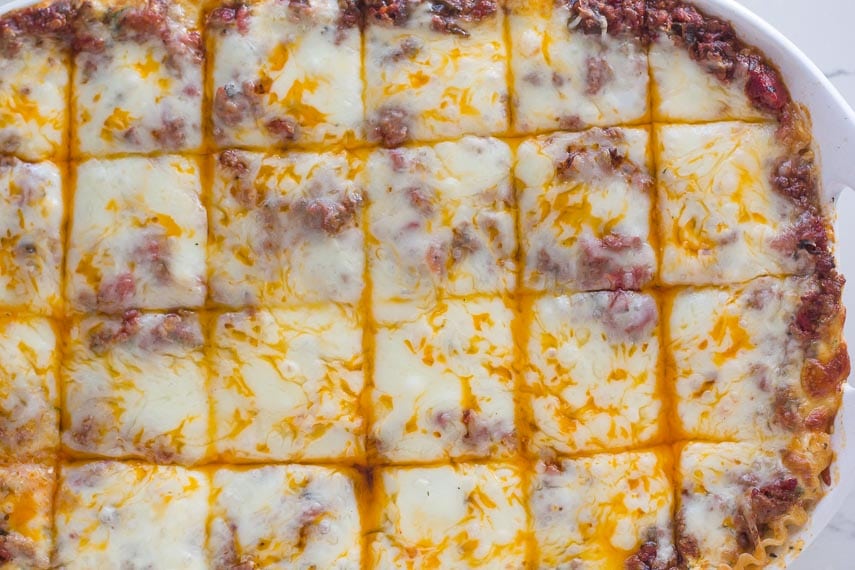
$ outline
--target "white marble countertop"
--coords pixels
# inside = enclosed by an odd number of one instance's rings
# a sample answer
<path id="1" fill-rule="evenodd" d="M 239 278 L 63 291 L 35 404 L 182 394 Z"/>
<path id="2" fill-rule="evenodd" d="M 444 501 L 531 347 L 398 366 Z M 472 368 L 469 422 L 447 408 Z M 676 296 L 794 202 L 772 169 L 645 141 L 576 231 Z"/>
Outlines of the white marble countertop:
<path id="1" fill-rule="evenodd" d="M 850 103 L 855 107 L 855 35 L 851 30 L 851 24 L 855 17 L 855 2 L 849 0 L 739 0 L 747 7 L 761 16 L 787 36 L 809 56 L 832 81 Z M 790 568 L 790 570 L 846 570 L 855 568 L 855 493 L 845 501 L 842 510 Z M 829 16 L 833 7 L 840 15 Z M 854 285 L 850 276 L 850 287 Z"/>

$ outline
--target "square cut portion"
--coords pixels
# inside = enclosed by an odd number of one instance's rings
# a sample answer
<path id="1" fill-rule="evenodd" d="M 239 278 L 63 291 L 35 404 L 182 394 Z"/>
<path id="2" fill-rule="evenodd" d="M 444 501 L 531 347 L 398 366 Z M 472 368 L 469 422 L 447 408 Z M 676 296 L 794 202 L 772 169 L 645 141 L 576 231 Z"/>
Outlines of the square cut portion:
<path id="1" fill-rule="evenodd" d="M 770 120 L 774 118 L 753 105 L 746 93 L 747 71 L 737 63 L 733 79 L 723 80 L 709 70 L 715 69 L 715 64 L 693 60 L 686 46 L 676 45 L 674 40 L 663 34 L 652 42 L 649 49 L 649 62 L 653 86 L 652 90 L 653 116 L 655 121 L 665 123 L 737 120 Z"/>
<path id="2" fill-rule="evenodd" d="M 144 314 L 129 310 L 122 318 L 93 316 L 85 318 L 71 328 L 63 377 L 64 427 L 63 441 L 65 448 L 75 454 L 87 456 L 134 457 L 157 463 L 195 463 L 205 456 L 208 437 L 208 403 L 206 387 L 207 378 L 203 362 L 203 336 L 198 318 L 191 313 Z"/>
<path id="3" fill-rule="evenodd" d="M 522 133 L 561 129 L 579 130 L 587 126 L 603 126 L 639 123 L 649 119 L 648 90 L 649 81 L 647 55 L 640 38 L 640 29 L 629 29 L 619 34 L 589 33 L 579 23 L 567 2 L 511 0 L 509 16 L 511 47 L 511 64 L 514 80 L 514 131 Z"/>
<path id="4" fill-rule="evenodd" d="M 62 230 L 64 206 L 61 170 L 51 162 L 27 163 L 11 158 L 2 158 L 0 162 L 0 306 L 41 314 L 53 314 L 58 311 L 61 298 L 60 284 L 63 255 Z"/>
<path id="5" fill-rule="evenodd" d="M 65 159 L 67 154 L 67 133 L 69 128 L 68 105 L 70 77 L 70 56 L 66 48 L 65 38 L 68 34 L 73 16 L 73 8 L 71 2 L 55 2 L 14 11 L 0 16 L 0 25 L 3 29 L 0 41 L 0 154 L 13 155 L 29 161 Z"/>
<path id="6" fill-rule="evenodd" d="M 212 10 L 208 18 L 208 33 L 213 57 L 213 133 L 218 146 L 268 147 L 295 144 L 343 142 L 349 145 L 361 139 L 364 114 L 362 99 L 360 18 L 356 2 L 339 2 L 335 0 L 311 0 L 296 2 L 263 0 L 249 3 L 226 3 Z"/>
<path id="7" fill-rule="evenodd" d="M 71 570 L 90 570 L 94 568 L 180 568 L 190 570 L 203 570 L 208 568 L 204 550 L 210 488 L 208 477 L 202 473 L 175 466 L 158 466 L 132 462 L 99 461 L 66 465 L 61 473 L 56 505 L 56 549 L 54 565 Z"/>
<path id="8" fill-rule="evenodd" d="M 809 518 L 805 510 L 816 497 L 810 491 L 811 484 L 804 481 L 787 466 L 780 453 L 767 449 L 755 442 L 745 443 L 692 443 L 683 447 L 677 471 L 678 500 L 676 521 L 678 550 L 690 568 L 714 568 L 733 567 L 742 552 L 755 556 L 761 566 L 769 560 L 760 543 L 779 545 L 785 543 L 788 533 L 785 524 L 802 524 Z"/>
<path id="9" fill-rule="evenodd" d="M 362 219 L 363 196 L 362 163 L 347 153 L 290 153 L 284 156 L 271 156 L 232 150 L 223 153 L 217 158 L 210 212 L 212 228 L 209 261 L 212 298 L 216 303 L 232 307 L 252 305 L 289 306 L 328 301 L 355 304 L 362 295 L 365 259 Z"/>
<path id="10" fill-rule="evenodd" d="M 441 143 L 434 146 L 378 151 L 368 160 L 369 232 L 369 265 L 373 283 L 374 307 L 380 321 L 409 316 L 412 302 L 424 309 L 430 309 L 438 295 L 461 296 L 476 294 L 500 294 L 510 291 L 515 285 L 515 224 L 512 210 L 514 197 L 510 177 L 511 154 L 507 145 L 495 139 L 464 137 L 461 141 Z"/>
<path id="11" fill-rule="evenodd" d="M 7 466 L 0 466 L 0 534 L 0 551 L 2 555 L 3 568 L 11 569 L 46 570 L 51 567 L 51 554 L 53 543 L 52 520 L 53 496 L 56 483 L 53 467 L 25 464 L 16 464 Z"/>
<path id="12" fill-rule="evenodd" d="M 811 413 L 802 385 L 802 369 L 809 355 L 799 333 L 799 325 L 810 316 L 811 306 L 820 291 L 816 282 L 800 278 L 761 278 L 742 286 L 688 289 L 678 292 L 671 302 L 668 351 L 670 360 L 668 381 L 674 388 L 680 428 L 685 439 L 700 438 L 719 440 L 765 439 L 801 429 L 804 417 Z"/>
<path id="13" fill-rule="evenodd" d="M 529 361 L 525 375 L 536 427 L 532 443 L 542 454 L 591 452 L 650 444 L 660 436 L 662 404 L 658 388 L 659 346 L 659 313 L 655 299 L 648 295 L 621 291 L 577 294 L 563 297 L 544 297 L 536 300 L 530 310 L 532 320 L 528 344 Z"/>
<path id="14" fill-rule="evenodd" d="M 390 147 L 409 141 L 429 141 L 459 137 L 466 134 L 485 135 L 504 133 L 509 129 L 507 71 L 507 52 L 503 37 L 503 11 L 493 2 L 452 3 L 429 0 L 367 0 L 365 10 L 365 69 L 366 85 L 365 98 L 369 139 Z"/>
<path id="15" fill-rule="evenodd" d="M 800 237 L 811 237 L 810 219 L 805 218 L 803 209 L 773 187 L 773 180 L 779 173 L 786 151 L 777 137 L 775 125 L 736 123 L 720 123 L 704 125 L 673 125 L 657 127 L 658 200 L 662 249 L 661 280 L 666 285 L 690 284 L 698 285 L 742 282 L 761 275 L 809 272 L 813 266 L 808 248 L 800 247 Z"/>
<path id="16" fill-rule="evenodd" d="M 377 528 L 369 547 L 373 563 L 370 567 L 377 570 L 400 568 L 423 570 L 430 568 L 524 568 L 528 534 L 519 472 L 511 466 L 458 464 L 429 468 L 385 469 L 378 473 L 376 497 L 379 521 L 367 528 Z"/>
<path id="17" fill-rule="evenodd" d="M 204 48 L 198 27 L 199 3 L 192 0 L 162 1 L 136 0 L 93 0 L 81 4 L 76 20 L 74 44 L 76 48 L 72 100 L 74 127 L 73 153 L 84 156 L 103 156 L 120 153 L 145 153 L 157 151 L 198 151 L 202 144 L 202 118 Z"/>
<path id="18" fill-rule="evenodd" d="M 357 500 L 357 489 L 362 490 L 355 482 L 355 475 L 347 470 L 310 466 L 287 465 L 245 469 L 218 469 L 213 476 L 213 500 L 208 547 L 212 570 L 230 570 L 236 568 L 266 568 L 280 570 L 303 568 L 354 570 L 361 568 L 362 532 Z"/>
<path id="19" fill-rule="evenodd" d="M 207 214 L 200 200 L 201 189 L 199 167 L 196 160 L 174 156 L 152 158 L 136 157 L 111 160 L 89 160 L 77 166 L 73 210 L 67 258 L 67 298 L 73 309 L 84 311 L 120 312 L 127 308 L 156 309 L 191 308 L 201 306 L 205 298 L 205 253 L 207 238 Z"/>
<path id="20" fill-rule="evenodd" d="M 228 313 L 219 317 L 213 332 L 212 387 L 216 448 L 222 461 L 299 461 L 359 459 L 363 454 L 364 427 L 358 404 L 364 382 L 364 368 L 361 324 L 355 311 L 346 307 L 330 305 L 311 309 Z"/>
<path id="21" fill-rule="evenodd" d="M 553 134 L 524 142 L 517 150 L 515 175 L 521 188 L 520 207 L 521 243 L 525 259 L 524 287 L 530 290 L 564 292 L 610 289 L 640 289 L 655 279 L 656 260 L 652 244 L 650 224 L 652 202 L 647 129 L 595 129 L 577 134 Z"/>
<path id="22" fill-rule="evenodd" d="M 532 482 L 530 510 L 532 514 L 535 539 L 538 545 L 536 568 L 577 568 L 581 569 L 622 568 L 676 568 L 676 555 L 672 539 L 672 516 L 673 488 L 669 477 L 673 463 L 669 449 L 664 448 L 648 452 L 636 452 L 613 455 L 601 455 L 552 463 L 538 463 Z"/>
<path id="23" fill-rule="evenodd" d="M 57 384 L 57 369 L 59 362 L 56 330 L 51 322 L 42 318 L 4 317 L 0 319 L 0 463 L 11 463 L 27 461 L 51 461 L 59 442 L 59 404 Z"/>
<path id="24" fill-rule="evenodd" d="M 441 301 L 432 311 L 415 315 L 406 320 L 381 325 L 376 336 L 374 383 L 372 394 L 372 439 L 378 454 L 383 460 L 395 463 L 429 462 L 463 457 L 500 459 L 515 453 L 517 444 L 515 421 L 512 324 L 513 314 L 509 302 L 498 299 Z"/>

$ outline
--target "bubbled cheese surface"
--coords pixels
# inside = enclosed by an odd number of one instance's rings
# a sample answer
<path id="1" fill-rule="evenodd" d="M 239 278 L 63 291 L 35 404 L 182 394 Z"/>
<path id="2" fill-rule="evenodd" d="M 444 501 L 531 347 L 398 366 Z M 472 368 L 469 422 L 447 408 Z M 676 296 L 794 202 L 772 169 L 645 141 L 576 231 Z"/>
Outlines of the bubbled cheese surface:
<path id="1" fill-rule="evenodd" d="M 208 1 L 95 0 L 78 6 L 71 30 L 63 28 L 63 7 L 0 26 L 0 567 L 36 569 L 577 570 L 738 567 L 748 540 L 759 550 L 818 497 L 838 395 L 828 380 L 847 368 L 837 331 L 843 316 L 822 312 L 835 300 L 835 283 L 816 278 L 827 235 L 797 193 L 811 182 L 810 153 L 787 144 L 779 120 L 750 103 L 746 68 L 724 83 L 663 31 L 648 42 L 576 1 L 493 2 L 284 0 Z M 62 29 L 23 32 L 24 24 Z"/>

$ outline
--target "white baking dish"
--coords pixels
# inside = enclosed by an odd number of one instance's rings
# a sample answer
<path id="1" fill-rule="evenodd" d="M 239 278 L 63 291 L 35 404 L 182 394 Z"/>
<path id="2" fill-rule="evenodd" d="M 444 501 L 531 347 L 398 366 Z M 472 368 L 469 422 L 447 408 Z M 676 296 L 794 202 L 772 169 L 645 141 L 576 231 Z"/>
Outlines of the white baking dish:
<path id="1" fill-rule="evenodd" d="M 825 204 L 831 216 L 839 213 L 844 220 L 855 220 L 855 139 L 855 113 L 820 70 L 788 39 L 766 22 L 734 0 L 690 0 L 704 11 L 732 22 L 741 38 L 764 51 L 780 68 L 794 99 L 809 107 L 813 121 L 813 132 L 821 160 Z M 851 376 L 844 392 L 843 410 L 837 419 L 833 443 L 837 456 L 833 471 L 834 486 L 817 506 L 808 525 L 793 537 L 793 549 L 781 560 L 782 565 L 791 560 L 824 529 L 855 487 L 855 444 L 847 446 L 847 441 L 855 441 L 855 390 Z M 844 294 L 844 301 L 852 316 L 845 325 L 846 336 L 855 347 L 855 224 L 837 224 L 838 255 L 841 271 L 853 281 Z M 0 0 L 0 13 L 34 4 L 39 0 Z"/>

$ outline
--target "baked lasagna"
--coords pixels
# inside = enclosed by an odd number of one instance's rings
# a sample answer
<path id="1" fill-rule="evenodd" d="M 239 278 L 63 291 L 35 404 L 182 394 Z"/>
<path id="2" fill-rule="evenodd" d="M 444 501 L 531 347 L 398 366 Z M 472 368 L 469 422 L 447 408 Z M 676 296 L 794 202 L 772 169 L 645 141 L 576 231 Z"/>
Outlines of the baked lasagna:
<path id="1" fill-rule="evenodd" d="M 0 569 L 433 569 L 688 570 L 761 568 L 798 546 L 791 538 L 832 483 L 830 439 L 849 368 L 830 208 L 821 201 L 820 174 L 808 113 L 791 95 L 773 61 L 738 37 L 731 25 L 679 0 L 50 0 L 0 17 Z"/>

